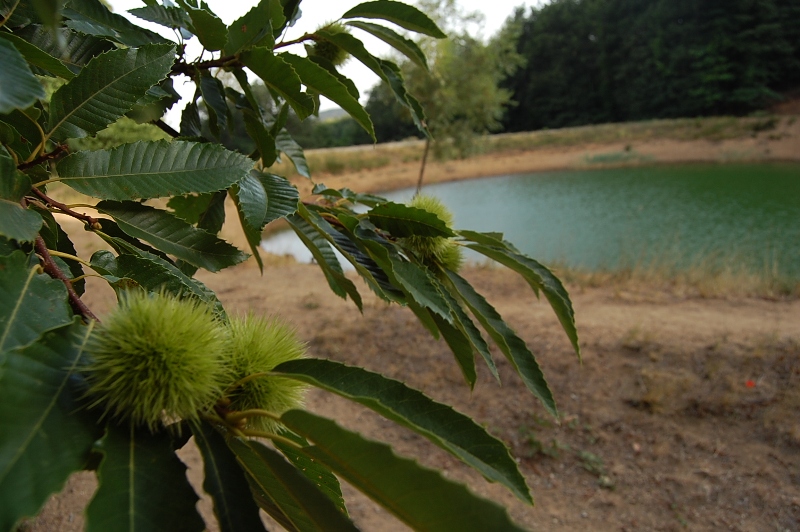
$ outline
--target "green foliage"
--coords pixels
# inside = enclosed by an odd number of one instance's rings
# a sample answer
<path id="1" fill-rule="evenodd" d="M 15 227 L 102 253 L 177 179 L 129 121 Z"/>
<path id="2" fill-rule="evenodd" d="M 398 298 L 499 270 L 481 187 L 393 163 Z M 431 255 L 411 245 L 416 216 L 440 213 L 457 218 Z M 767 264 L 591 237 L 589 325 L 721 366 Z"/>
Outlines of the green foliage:
<path id="1" fill-rule="evenodd" d="M 431 14 L 448 32 L 448 40 L 434 41 L 426 37 L 417 43 L 404 41 L 398 50 L 408 59 L 401 63 L 402 72 L 410 91 L 418 96 L 427 116 L 427 124 L 435 140 L 434 151 L 440 157 L 453 155 L 463 157 L 476 150 L 475 137 L 500 129 L 500 121 L 505 107 L 511 102 L 511 92 L 499 86 L 502 80 L 516 69 L 521 60 L 513 49 L 516 36 L 502 34 L 485 43 L 475 35 L 475 27 L 480 25 L 480 16 L 474 13 L 461 13 L 452 0 L 432 0 L 421 3 L 422 9 Z M 417 133 L 410 127 L 414 119 L 390 97 L 390 88 L 385 84 L 376 87 L 371 91 L 367 109 L 373 116 L 378 141 L 402 140 Z M 432 58 L 430 65 L 418 58 L 425 50 Z M 380 33 L 369 26 L 363 28 L 360 24 L 355 26 L 381 37 Z"/>
<path id="2" fill-rule="evenodd" d="M 0 386 L 5 394 L 0 407 L 0 530 L 13 530 L 23 518 L 33 516 L 76 470 L 95 470 L 99 485 L 86 511 L 86 530 L 202 530 L 206 526 L 194 507 L 198 499 L 175 452 L 193 435 L 205 463 L 204 488 L 212 498 L 221 531 L 261 531 L 260 508 L 288 530 L 352 530 L 338 479 L 346 480 L 413 528 L 421 530 L 517 530 L 504 509 L 377 443 L 302 409 L 301 391 L 309 385 L 358 403 L 424 437 L 530 504 L 533 497 L 506 446 L 474 421 L 396 380 L 332 361 L 304 358 L 304 344 L 276 319 L 229 317 L 217 296 L 193 276 L 199 268 L 214 272 L 242 263 L 248 255 L 219 237 L 226 216 L 225 201 L 232 200 L 250 250 L 258 262 L 260 233 L 269 222 L 286 220 L 312 252 L 334 293 L 363 306 L 357 285 L 345 275 L 334 251 L 339 251 L 380 299 L 407 306 L 434 336 L 446 339 L 469 387 L 475 386 L 477 358 L 497 377 L 487 333 L 545 409 L 556 415 L 555 401 L 533 354 L 482 295 L 457 274 L 458 263 L 419 244 L 434 242 L 456 251 L 467 246 L 523 275 L 536 293 L 544 293 L 578 352 L 573 310 L 561 283 L 542 265 L 520 254 L 498 235 L 456 230 L 446 212 L 429 202 L 401 206 L 374 195 L 314 186 L 315 201 L 302 202 L 296 187 L 272 168 L 279 159 L 291 160 L 300 174 L 310 177 L 309 164 L 287 125 L 315 114 L 320 94 L 340 103 L 368 139 L 374 135 L 371 114 L 358 103 L 358 89 L 325 57 L 302 57 L 302 44 L 321 43 L 345 51 L 387 82 L 388 93 L 428 135 L 422 108 L 406 87 L 403 68 L 372 55 L 357 36 L 358 31 L 383 38 L 421 70 L 428 64 L 424 47 L 399 33 L 401 29 L 441 38 L 439 26 L 417 8 L 395 1 L 365 2 L 345 14 L 339 28 L 327 26 L 292 43 L 280 40 L 284 29 L 299 13 L 297 1 L 264 0 L 227 28 L 203 1 L 148 2 L 132 14 L 174 30 L 184 39 L 197 37 L 211 57 L 187 58 L 182 47 L 109 11 L 99 0 L 0 2 L 0 238 Z M 82 299 L 87 274 L 101 277 L 117 294 L 120 305 L 100 322 Z M 54 212 L 74 218 L 106 249 L 81 258 Z M 177 132 L 160 119 L 179 99 L 171 79 L 183 74 L 196 85 Z M 51 184 L 59 181 L 91 199 L 91 214 L 82 214 L 53 198 Z"/>
<path id="3" fill-rule="evenodd" d="M 796 22 L 800 14 L 798 2 L 777 0 L 758 1 L 738 0 L 723 3 L 713 0 L 689 1 L 659 0 L 558 0 L 526 13 L 519 9 L 507 25 L 507 30 L 518 33 L 517 50 L 525 59 L 525 66 L 504 80 L 503 86 L 511 91 L 516 104 L 502 121 L 507 132 L 608 122 L 624 122 L 644 119 L 742 114 L 761 108 L 779 98 L 777 92 L 796 88 L 800 82 L 800 34 Z"/>

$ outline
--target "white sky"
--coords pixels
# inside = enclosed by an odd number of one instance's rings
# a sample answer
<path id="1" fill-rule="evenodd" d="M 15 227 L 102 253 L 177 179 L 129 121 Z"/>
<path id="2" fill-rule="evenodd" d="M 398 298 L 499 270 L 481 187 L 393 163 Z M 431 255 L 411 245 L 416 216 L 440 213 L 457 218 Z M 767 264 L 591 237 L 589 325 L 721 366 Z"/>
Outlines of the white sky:
<path id="1" fill-rule="evenodd" d="M 366 0 L 303 0 L 300 5 L 302 16 L 295 26 L 287 30 L 284 40 L 290 40 L 312 31 L 323 24 L 337 19 L 351 8 Z M 489 3 L 485 0 L 457 0 L 457 4 L 466 12 L 478 11 L 484 16 L 485 22 L 481 32 L 482 37 L 487 38 L 494 35 L 517 6 L 529 6 L 541 4 L 541 0 L 493 0 Z M 259 1 L 255 0 L 205 0 L 213 11 L 228 25 L 244 14 Z M 367 91 L 380 80 L 359 62 L 351 59 L 339 70 L 346 76 L 352 79 L 362 94 L 362 104 L 366 101 Z M 388 55 L 391 49 L 382 42 L 358 30 L 353 30 L 374 55 L 383 56 Z M 139 0 L 109 0 L 114 11 L 121 14 L 130 9 L 144 7 L 144 3 Z M 174 33 L 167 29 L 127 15 L 138 24 L 157 32 L 174 40 Z M 179 104 L 168 113 L 166 119 L 172 126 L 178 126 L 181 104 Z M 323 98 L 321 104 L 322 110 L 337 107 Z M 301 44 L 294 53 L 304 54 Z M 186 97 L 191 96 L 191 91 L 187 89 Z M 190 45 L 195 39 L 191 39 L 186 45 Z M 181 92 L 181 87 L 176 86 L 177 91 Z M 199 53 L 199 48 L 194 54 Z"/>

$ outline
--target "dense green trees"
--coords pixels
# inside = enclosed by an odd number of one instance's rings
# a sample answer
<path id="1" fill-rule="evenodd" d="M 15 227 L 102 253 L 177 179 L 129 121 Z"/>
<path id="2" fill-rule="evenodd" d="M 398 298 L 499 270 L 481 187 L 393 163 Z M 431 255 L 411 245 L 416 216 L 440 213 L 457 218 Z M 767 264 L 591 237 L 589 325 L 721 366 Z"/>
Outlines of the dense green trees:
<path id="1" fill-rule="evenodd" d="M 556 0 L 547 5 L 529 12 L 518 11 L 508 24 L 518 28 L 517 50 L 526 60 L 526 65 L 504 81 L 503 86 L 511 90 L 518 107 L 506 115 L 504 125 L 508 132 L 614 121 L 626 121 L 653 118 L 747 113 L 778 100 L 777 92 L 800 86 L 800 2 L 795 0 Z"/>

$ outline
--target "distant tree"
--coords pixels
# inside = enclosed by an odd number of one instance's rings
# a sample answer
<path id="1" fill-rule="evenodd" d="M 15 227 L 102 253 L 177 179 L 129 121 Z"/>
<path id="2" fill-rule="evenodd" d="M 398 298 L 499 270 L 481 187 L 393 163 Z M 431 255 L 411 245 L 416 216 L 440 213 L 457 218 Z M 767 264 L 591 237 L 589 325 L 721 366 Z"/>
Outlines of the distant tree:
<path id="1" fill-rule="evenodd" d="M 651 118 L 749 113 L 781 98 L 778 93 L 800 85 L 800 3 L 795 0 L 695 0 L 555 0 L 541 8 L 533 8 L 526 14 L 520 9 L 506 24 L 519 32 L 516 51 L 525 58 L 525 66 L 506 78 L 501 85 L 511 91 L 518 108 L 506 114 L 503 124 L 507 130 L 516 131 L 614 121 L 624 121 Z"/>
<path id="2" fill-rule="evenodd" d="M 426 0 L 419 3 L 419 7 L 428 14 L 449 36 L 448 40 L 419 39 L 418 45 L 430 59 L 429 65 L 408 59 L 400 64 L 408 89 L 418 97 L 427 114 L 427 124 L 434 139 L 434 149 L 440 153 L 453 152 L 459 156 L 465 156 L 472 150 L 475 136 L 499 129 L 504 106 L 510 104 L 511 91 L 499 87 L 499 82 L 519 66 L 520 60 L 514 49 L 515 37 L 510 29 L 486 42 L 474 36 L 475 26 L 479 26 L 482 19 L 480 13 L 465 13 L 459 10 L 454 0 Z M 388 87 L 384 85 L 373 88 L 366 108 L 372 115 L 378 141 L 397 140 L 414 135 L 414 125 L 408 110 L 396 102 Z"/>

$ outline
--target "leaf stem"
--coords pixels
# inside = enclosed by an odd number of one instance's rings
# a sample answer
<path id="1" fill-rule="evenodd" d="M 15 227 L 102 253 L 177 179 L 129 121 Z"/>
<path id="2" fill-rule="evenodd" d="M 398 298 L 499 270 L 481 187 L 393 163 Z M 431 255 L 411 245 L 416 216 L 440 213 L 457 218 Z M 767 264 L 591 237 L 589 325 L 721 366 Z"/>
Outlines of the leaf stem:
<path id="1" fill-rule="evenodd" d="M 295 449 L 301 450 L 304 447 L 289 439 L 279 435 L 271 433 L 261 431 L 249 430 L 242 430 L 241 433 L 248 437 L 262 438 L 269 439 L 274 441 L 283 443 Z"/>
<path id="2" fill-rule="evenodd" d="M 81 315 L 88 320 L 100 321 L 92 312 L 80 298 L 74 289 L 70 280 L 58 267 L 55 263 L 41 236 L 37 236 L 35 243 L 36 254 L 41 258 L 44 271 L 53 278 L 62 281 L 67 289 L 70 304 L 75 312 Z"/>
<path id="3" fill-rule="evenodd" d="M 74 255 L 69 254 L 61 252 L 56 250 L 52 250 L 48 249 L 48 251 L 51 256 L 58 257 L 65 259 L 68 259 L 76 261 L 86 266 L 91 268 L 92 266 L 90 263 L 81 258 Z"/>
<path id="4" fill-rule="evenodd" d="M 225 390 L 224 395 L 227 395 L 234 390 L 252 380 L 263 377 L 269 375 L 269 372 L 261 372 L 257 373 L 251 374 L 237 381 L 232 384 Z"/>
<path id="5" fill-rule="evenodd" d="M 314 33 L 307 33 L 302 36 L 296 39 L 291 41 L 287 41 L 279 43 L 276 43 L 273 49 L 277 49 L 286 47 L 291 45 L 298 44 L 310 40 L 316 41 L 322 39 Z"/>
<path id="6" fill-rule="evenodd" d="M 3 18 L 0 22 L 0 27 L 4 26 L 6 22 L 10 19 L 14 11 L 15 11 L 19 4 L 21 0 L 16 0 L 16 1 L 8 13 L 5 18 Z"/>
<path id="7" fill-rule="evenodd" d="M 33 186 L 32 191 L 47 204 L 57 209 L 63 213 L 86 223 L 94 229 L 100 228 L 98 219 L 85 214 L 79 213 L 73 210 L 69 206 L 59 202 L 48 196 L 43 192 L 37 188 L 42 183 L 40 183 Z"/>
<path id="8" fill-rule="evenodd" d="M 261 409 L 247 409 L 249 410 L 237 411 L 225 415 L 225 422 L 234 422 L 251 417 L 265 417 L 280 422 L 280 417 L 268 411 Z"/>
<path id="9" fill-rule="evenodd" d="M 156 126 L 164 132 L 174 138 L 180 137 L 180 133 L 160 119 L 150 122 Z"/>

